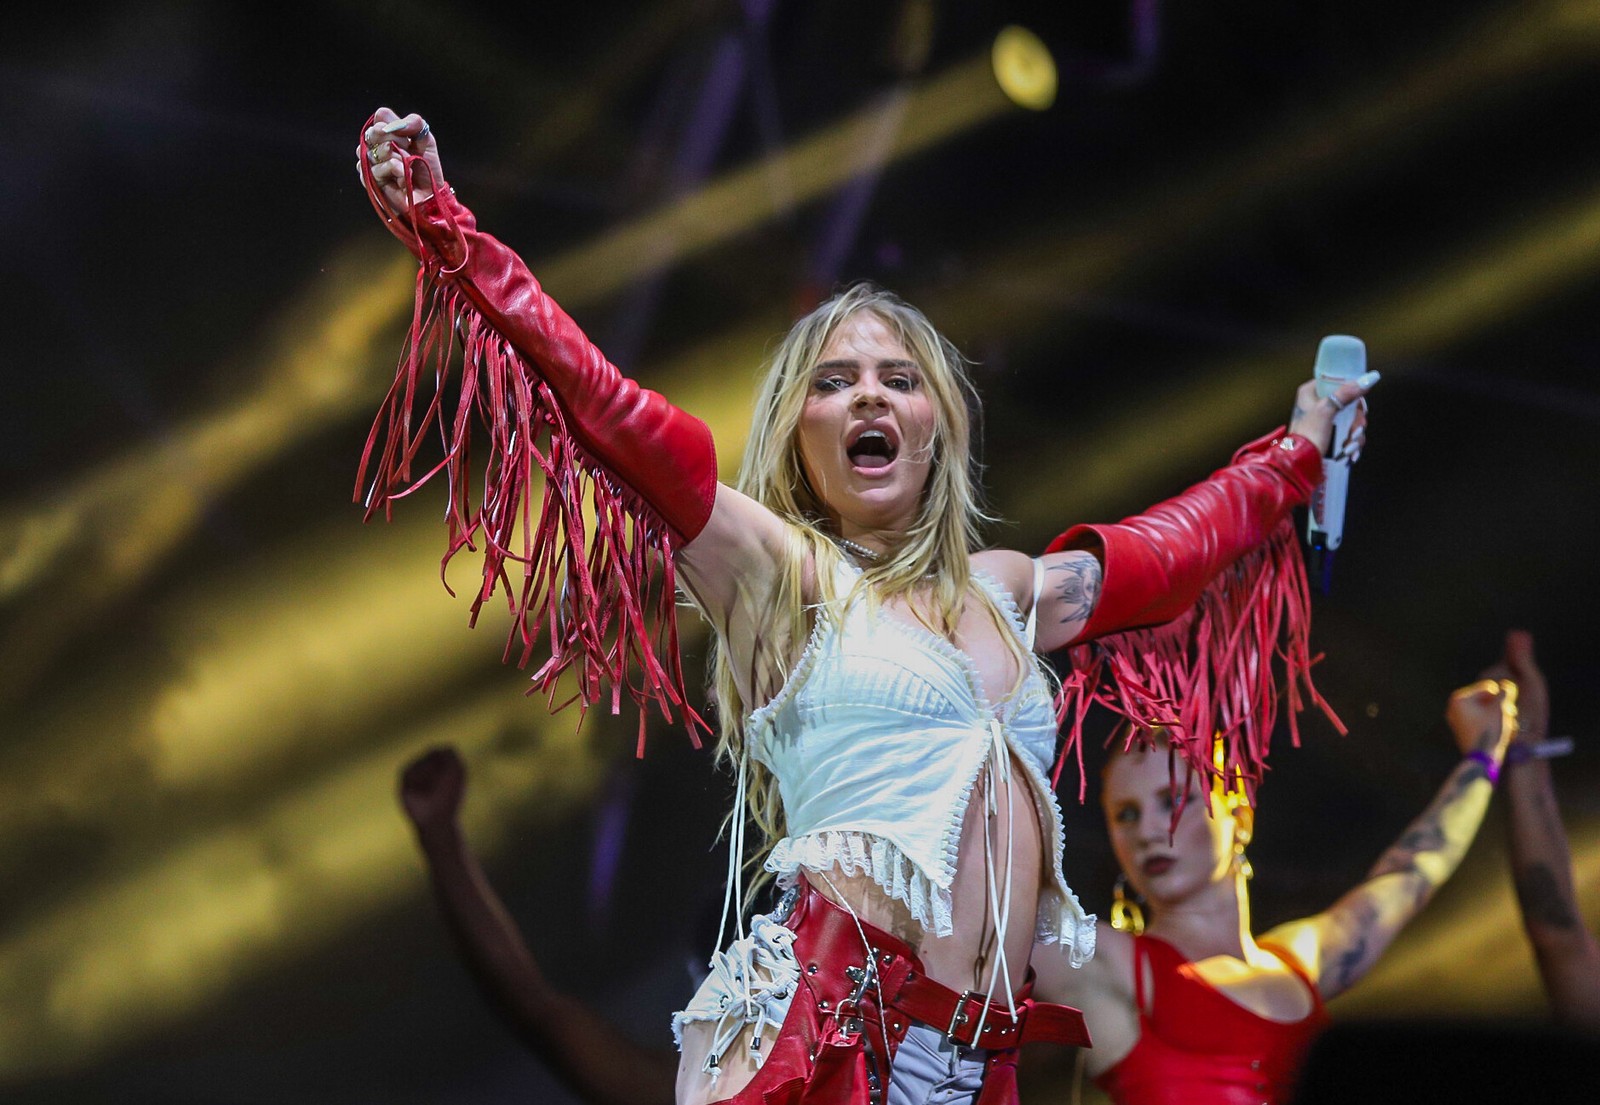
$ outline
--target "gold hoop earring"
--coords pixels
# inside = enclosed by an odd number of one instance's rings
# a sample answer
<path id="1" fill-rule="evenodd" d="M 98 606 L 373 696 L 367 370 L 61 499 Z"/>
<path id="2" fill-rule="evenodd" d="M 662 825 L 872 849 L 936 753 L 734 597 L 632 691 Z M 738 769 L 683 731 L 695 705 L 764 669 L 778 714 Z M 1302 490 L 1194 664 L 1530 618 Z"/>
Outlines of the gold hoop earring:
<path id="1" fill-rule="evenodd" d="M 1138 901 L 1126 893 L 1127 879 L 1126 874 L 1119 874 L 1114 884 L 1112 905 L 1110 911 L 1110 923 L 1113 929 L 1130 933 L 1136 936 L 1142 934 L 1145 928 L 1145 920 Z"/>

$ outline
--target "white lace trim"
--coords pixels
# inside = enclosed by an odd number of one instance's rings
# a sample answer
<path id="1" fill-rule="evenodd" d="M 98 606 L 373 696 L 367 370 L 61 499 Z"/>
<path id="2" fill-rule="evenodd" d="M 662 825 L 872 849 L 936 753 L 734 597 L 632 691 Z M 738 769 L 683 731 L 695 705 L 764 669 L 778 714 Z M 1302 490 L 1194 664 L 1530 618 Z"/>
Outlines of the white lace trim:
<path id="1" fill-rule="evenodd" d="M 1039 899 L 1035 938 L 1037 943 L 1061 945 L 1068 953 L 1071 966 L 1080 967 L 1095 955 L 1097 933 L 1096 916 L 1084 912 L 1076 896 L 1069 888 L 1064 896 L 1057 887 L 1047 887 Z"/>
<path id="2" fill-rule="evenodd" d="M 777 843 L 765 861 L 765 869 L 778 875 L 782 886 L 794 885 L 800 870 L 823 872 L 836 869 L 846 875 L 865 874 L 891 898 L 905 904 L 922 928 L 941 938 L 953 933 L 951 889 L 937 884 L 891 841 L 869 833 L 843 830 L 818 832 L 799 837 L 786 837 Z"/>
<path id="3" fill-rule="evenodd" d="M 847 875 L 867 874 L 890 897 L 905 904 L 923 929 L 943 938 L 953 933 L 951 889 L 940 887 L 914 864 L 892 841 L 859 831 L 826 831 L 797 838 L 783 838 L 766 858 L 765 869 L 778 875 L 780 886 L 787 888 L 796 884 L 801 870 L 824 872 L 836 869 Z M 1046 885 L 1040 894 L 1034 937 L 1040 943 L 1061 945 L 1075 968 L 1091 959 L 1096 949 L 1096 915 L 1085 913 L 1072 889 Z"/>

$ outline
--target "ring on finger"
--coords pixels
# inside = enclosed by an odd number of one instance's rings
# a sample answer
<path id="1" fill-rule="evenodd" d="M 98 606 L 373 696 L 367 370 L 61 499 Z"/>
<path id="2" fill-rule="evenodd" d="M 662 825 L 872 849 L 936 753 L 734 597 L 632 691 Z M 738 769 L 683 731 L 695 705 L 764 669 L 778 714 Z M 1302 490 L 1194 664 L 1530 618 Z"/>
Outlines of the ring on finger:
<path id="1" fill-rule="evenodd" d="M 1336 395 L 1331 395 L 1328 400 L 1336 412 L 1342 411 L 1347 404 Z"/>

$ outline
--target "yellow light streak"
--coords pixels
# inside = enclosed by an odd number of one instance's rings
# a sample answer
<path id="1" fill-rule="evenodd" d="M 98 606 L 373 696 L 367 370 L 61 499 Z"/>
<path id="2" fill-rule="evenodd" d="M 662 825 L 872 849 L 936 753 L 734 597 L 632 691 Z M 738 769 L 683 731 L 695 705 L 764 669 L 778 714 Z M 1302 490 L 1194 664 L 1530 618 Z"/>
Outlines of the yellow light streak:
<path id="1" fill-rule="evenodd" d="M 0 514 L 0 601 L 9 606 L 7 627 L 0 641 L 0 702 L 17 697 L 68 638 L 88 627 L 97 611 L 142 579 L 192 531 L 206 507 L 292 444 L 327 425 L 355 417 L 373 404 L 374 364 L 380 362 L 379 342 L 398 318 L 413 285 L 414 264 L 390 251 L 378 262 L 370 245 L 346 251 L 289 311 L 267 342 L 269 352 L 246 364 L 238 374 L 261 382 L 246 386 L 247 397 L 220 406 L 97 471 L 39 506 L 15 504 Z"/>
<path id="2" fill-rule="evenodd" d="M 323 533 L 290 554 L 239 574 L 210 585 L 164 613 L 163 642 L 177 669 L 162 686 L 134 731 L 145 735 L 154 782 L 165 789 L 227 786 L 242 773 L 260 770 L 301 743 L 326 739 L 325 734 L 356 731 L 394 702 L 431 700 L 458 679 L 497 661 L 502 645 L 491 603 L 484 633 L 463 633 L 463 603 L 451 599 L 434 576 L 414 569 L 439 554 L 439 529 L 431 518 L 360 535 Z M 450 572 L 458 592 L 475 593 L 474 564 L 464 556 Z M 424 667 L 412 663 L 413 645 L 429 659 Z M 510 694 L 518 678 L 507 673 Z"/>
<path id="3" fill-rule="evenodd" d="M 14 1079 L 77 1066 L 105 1051 L 197 1011 L 232 987 L 326 944 L 364 915 L 416 895 L 423 884 L 416 853 L 394 799 L 396 766 L 425 746 L 453 742 L 465 752 L 473 778 L 465 825 L 479 849 L 494 849 L 513 811 L 537 810 L 546 825 L 588 804 L 599 786 L 610 746 L 574 732 L 572 714 L 552 719 L 512 696 L 494 693 L 298 788 L 282 799 L 96 885 L 0 943 L 0 1079 Z"/>
<path id="4" fill-rule="evenodd" d="M 1083 431 L 1073 425 L 1068 442 L 1030 475 L 1033 486 L 1072 487 L 1072 503 L 1064 504 L 1026 493 L 1005 497 L 1000 508 L 1027 534 L 1041 534 L 1062 523 L 1061 510 L 1068 504 L 1078 517 L 1116 507 L 1127 489 L 1143 487 L 1190 456 L 1224 460 L 1226 450 L 1284 420 L 1295 384 L 1308 377 L 1315 350 L 1309 343 L 1303 356 L 1270 355 L 1203 367 L 1159 397 L 1140 395 L 1137 409 L 1113 413 L 1097 411 Z M 1403 363 L 1503 323 L 1573 281 L 1600 269 L 1600 192 L 1599 188 L 1572 202 L 1555 204 L 1508 233 L 1462 253 L 1434 271 L 1413 276 L 1354 305 L 1323 310 L 1322 317 L 1366 340 L 1374 366 L 1390 373 L 1403 370 Z M 1151 428 L 1160 432 L 1161 449 L 1149 448 Z"/>
<path id="5" fill-rule="evenodd" d="M 435 575 L 417 568 L 439 555 L 438 523 L 420 514 L 390 527 L 348 527 L 307 537 L 263 562 L 239 563 L 163 603 L 151 641 L 141 641 L 115 665 L 115 676 L 86 671 L 81 686 L 66 689 L 58 712 L 41 720 L 48 739 L 8 751 L 7 770 L 0 774 L 0 840 L 65 818 L 90 827 L 146 814 L 152 792 L 197 815 L 255 799 L 262 789 L 281 785 L 283 773 L 350 755 L 349 741 L 366 737 L 377 719 L 427 707 L 474 673 L 495 670 L 507 621 L 487 605 L 482 632 L 464 632 L 464 604 L 446 594 Z M 543 714 L 542 706 L 519 698 L 522 675 L 508 669 L 500 689 L 505 698 L 529 714 Z M 464 556 L 451 570 L 457 591 L 475 591 L 474 565 Z M 575 713 L 558 723 L 569 730 L 578 724 Z M 162 819 L 182 823 L 183 812 Z"/>
<path id="6" fill-rule="evenodd" d="M 1502 98 L 1518 79 L 1544 72 L 1568 58 L 1584 58 L 1600 46 L 1600 0 L 1553 0 L 1548 3 L 1517 7 L 1474 24 L 1422 61 L 1393 79 L 1360 89 L 1238 153 L 1176 171 L 1143 194 L 1118 201 L 1111 209 L 1064 217 L 1053 226 L 1029 228 L 1015 246 L 999 252 L 964 281 L 961 293 L 947 296 L 930 314 L 945 331 L 958 335 L 977 332 L 1014 334 L 1060 314 L 1060 294 L 1105 291 L 1163 256 L 1193 248 L 1228 225 L 1253 218 L 1263 205 L 1291 190 L 1329 182 L 1389 153 L 1392 146 L 1475 106 L 1485 88 Z"/>
<path id="7" fill-rule="evenodd" d="M 622 288 L 642 274 L 684 260 L 739 235 L 784 212 L 789 205 L 810 202 L 856 176 L 916 153 L 1016 109 L 992 81 L 986 58 L 979 55 L 903 92 L 894 91 L 850 117 L 763 159 L 733 171 L 655 213 L 603 235 L 600 239 L 540 268 L 544 283 L 560 301 L 592 302 Z M 894 136 L 886 145 L 882 137 L 887 130 Z"/>
<path id="8" fill-rule="evenodd" d="M 404 316 L 412 295 L 415 263 L 390 242 L 380 260 L 370 239 L 337 255 L 328 275 L 274 329 L 266 354 L 247 375 L 262 382 L 244 397 L 194 419 L 166 438 L 90 475 L 44 507 L 16 506 L 0 513 L 0 534 L 17 534 L 13 544 L 0 547 L 0 601 L 17 605 L 0 645 L 0 703 L 18 696 L 73 634 L 85 628 L 95 612 L 145 576 L 191 532 L 203 509 L 249 474 L 314 433 L 353 417 L 380 396 L 390 360 L 377 345 Z M 770 158 L 731 172 L 693 193 L 535 269 L 571 310 L 592 303 L 657 267 L 681 260 L 749 230 L 793 203 L 812 200 L 860 172 L 917 152 L 1012 109 L 988 76 L 981 56 L 870 107 Z M 878 137 L 890 117 L 899 124 L 886 153 Z M 29 606 L 26 593 L 49 584 L 49 600 Z M 766 184 L 781 180 L 783 204 Z"/>

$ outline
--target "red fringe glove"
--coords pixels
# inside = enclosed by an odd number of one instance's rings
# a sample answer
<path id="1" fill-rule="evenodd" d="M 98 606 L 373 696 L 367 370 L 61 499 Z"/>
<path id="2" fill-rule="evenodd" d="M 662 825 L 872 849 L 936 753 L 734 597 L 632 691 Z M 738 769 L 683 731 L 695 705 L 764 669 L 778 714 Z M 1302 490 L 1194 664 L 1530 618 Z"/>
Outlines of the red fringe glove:
<path id="1" fill-rule="evenodd" d="M 718 479 L 709 427 L 622 375 L 547 294 L 513 251 L 476 227 L 475 219 L 441 180 L 431 198 L 393 217 L 372 179 L 363 144 L 358 153 L 370 199 L 391 230 L 421 261 L 413 319 L 397 376 L 373 424 L 358 473 L 356 494 L 370 520 L 444 469 L 450 493 L 446 519 L 450 538 L 440 574 L 459 551 L 483 540 L 483 580 L 471 608 L 471 623 L 500 584 L 515 619 L 504 654 L 525 667 L 545 631 L 551 655 L 532 678 L 556 710 L 577 698 L 584 708 L 600 700 L 609 683 L 612 713 L 619 711 L 623 689 L 640 705 L 639 751 L 643 750 L 647 707 L 653 703 L 669 721 L 679 709 L 696 746 L 703 723 L 687 701 L 679 653 L 672 553 L 700 533 L 711 514 Z M 468 446 L 476 420 L 488 446 L 481 504 L 472 505 Z M 413 480 L 412 463 L 425 440 L 443 440 L 445 458 Z M 555 702 L 557 680 L 574 668 L 578 687 L 572 698 Z M 446 412 L 446 393 L 454 367 L 461 367 L 454 410 Z M 409 195 L 418 158 L 407 156 L 405 184 Z M 515 587 L 507 562 L 521 565 Z"/>
<path id="2" fill-rule="evenodd" d="M 1082 775 L 1082 726 L 1090 705 L 1098 702 L 1129 718 L 1137 731 L 1162 726 L 1193 772 L 1214 778 L 1213 736 L 1223 742 L 1227 781 L 1242 779 L 1252 802 L 1264 769 L 1278 704 L 1274 652 L 1284 665 L 1292 740 L 1300 742 L 1296 715 L 1310 699 L 1343 734 L 1345 728 L 1311 682 L 1310 595 L 1290 510 L 1306 502 L 1321 479 L 1321 456 L 1313 442 L 1279 429 L 1241 448 L 1226 467 L 1176 497 L 1114 525 L 1075 526 L 1054 539 L 1047 552 L 1089 548 L 1101 557 L 1104 569 L 1102 588 L 1091 620 L 1069 654 L 1074 670 L 1064 681 L 1057 713 L 1069 732 L 1054 775 L 1057 784 L 1069 751 L 1074 752 Z"/>

